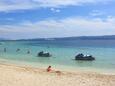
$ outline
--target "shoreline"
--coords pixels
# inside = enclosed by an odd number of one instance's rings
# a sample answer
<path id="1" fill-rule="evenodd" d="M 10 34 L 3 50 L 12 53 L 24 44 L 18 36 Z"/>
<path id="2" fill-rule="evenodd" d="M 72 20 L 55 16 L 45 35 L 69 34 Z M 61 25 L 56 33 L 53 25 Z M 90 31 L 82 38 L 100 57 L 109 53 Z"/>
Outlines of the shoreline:
<path id="1" fill-rule="evenodd" d="M 70 67 L 66 66 L 60 65 L 55 65 L 51 64 L 53 65 L 49 64 L 51 65 L 53 69 L 59 71 L 57 70 L 61 71 L 70 72 L 76 73 L 77 72 L 81 72 L 85 73 L 83 72 L 88 73 L 95 73 L 100 74 L 111 75 L 115 75 L 115 70 L 109 70 L 105 69 L 107 70 L 102 69 L 101 71 L 100 69 L 85 67 L 87 68 L 76 68 L 69 66 Z M 36 66 L 36 63 L 35 65 L 33 61 L 33 64 L 28 62 L 23 61 L 25 62 L 21 62 L 13 60 L 1 59 L 0 57 L 0 64 L 14 65 L 16 66 L 25 67 L 37 68 L 40 69 L 38 68 L 43 69 L 44 69 L 48 67 L 50 65 L 44 64 L 39 64 L 39 62 Z"/>
<path id="2" fill-rule="evenodd" d="M 71 71 L 58 70 L 60 71 L 61 72 L 56 72 L 57 70 L 56 68 L 56 71 L 48 72 L 47 73 L 45 68 L 39 68 L 28 66 L 26 64 L 26 66 L 14 64 L 0 62 L 0 86 L 55 86 L 53 85 L 58 86 L 63 86 L 61 85 L 66 86 L 115 86 L 115 75 L 103 74 L 98 73 L 96 72 L 80 71 L 79 70 L 75 72 Z"/>

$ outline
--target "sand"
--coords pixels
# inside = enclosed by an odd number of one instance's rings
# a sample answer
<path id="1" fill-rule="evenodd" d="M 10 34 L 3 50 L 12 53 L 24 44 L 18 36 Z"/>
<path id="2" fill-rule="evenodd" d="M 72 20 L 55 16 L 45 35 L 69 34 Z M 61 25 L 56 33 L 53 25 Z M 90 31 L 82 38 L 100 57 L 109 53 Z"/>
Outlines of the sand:
<path id="1" fill-rule="evenodd" d="M 0 86 L 115 86 L 115 75 L 111 75 L 95 73 L 91 72 L 82 72 L 78 71 L 74 72 L 61 71 L 61 73 L 59 72 L 46 72 L 45 67 L 44 69 L 29 67 L 22 66 L 11 64 L 4 64 L 0 63 Z"/>

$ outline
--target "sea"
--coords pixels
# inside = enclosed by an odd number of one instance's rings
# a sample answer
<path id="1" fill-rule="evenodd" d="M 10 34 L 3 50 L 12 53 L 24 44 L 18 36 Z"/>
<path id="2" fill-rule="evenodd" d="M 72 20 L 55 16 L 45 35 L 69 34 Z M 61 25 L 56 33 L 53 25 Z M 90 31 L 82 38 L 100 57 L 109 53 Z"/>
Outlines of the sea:
<path id="1" fill-rule="evenodd" d="M 115 73 L 115 40 L 55 40 L 51 39 L 53 40 L 20 40 L 4 41 L 0 41 L 0 62 L 5 63 L 9 62 L 11 63 L 15 63 L 15 64 L 31 66 L 41 68 L 45 68 L 50 65 L 55 69 L 64 70 L 76 70 L 89 71 L 93 71 L 111 73 Z M 77 61 L 75 60 L 75 56 L 80 53 L 82 53 L 86 55 L 91 55 L 95 57 L 95 60 L 93 61 Z M 37 54 L 41 51 L 48 52 L 52 54 L 52 57 L 38 57 Z M 6 48 L 6 52 L 4 52 L 4 48 Z M 20 51 L 15 51 L 18 49 L 20 49 Z M 30 51 L 30 53 L 29 54 L 26 52 Z"/>

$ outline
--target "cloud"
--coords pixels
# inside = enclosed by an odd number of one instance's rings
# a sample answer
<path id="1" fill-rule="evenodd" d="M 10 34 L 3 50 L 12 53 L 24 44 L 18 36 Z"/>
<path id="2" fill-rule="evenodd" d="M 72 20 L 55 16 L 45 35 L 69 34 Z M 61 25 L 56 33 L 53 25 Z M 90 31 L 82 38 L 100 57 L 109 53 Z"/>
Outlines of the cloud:
<path id="1" fill-rule="evenodd" d="M 60 9 L 52 8 L 50 10 L 55 13 L 59 13 L 61 10 Z"/>
<path id="2" fill-rule="evenodd" d="M 49 7 L 53 8 L 51 7 L 55 8 L 58 8 L 66 6 L 76 6 L 86 4 L 90 4 L 103 3 L 101 4 L 106 3 L 111 1 L 115 1 L 113 0 L 0 0 L 0 11 L 6 12 L 16 10 L 23 10 L 34 9 L 43 7 L 44 8 Z"/>
<path id="3" fill-rule="evenodd" d="M 94 16 L 100 16 L 105 15 L 105 13 L 101 11 L 97 10 L 93 10 L 89 15 Z"/>
<path id="4" fill-rule="evenodd" d="M 0 28 L 0 36 L 2 37 L 15 39 L 16 38 L 29 38 L 46 37 L 44 38 L 51 37 L 59 37 L 74 36 L 91 35 L 110 35 L 115 34 L 115 17 L 110 16 L 108 17 L 107 18 L 103 20 L 99 18 L 90 19 L 86 18 L 79 17 L 79 18 L 77 17 L 69 18 L 58 20 L 53 20 L 53 19 L 41 21 L 33 23 L 29 21 L 24 22 L 17 25 L 2 25 Z"/>

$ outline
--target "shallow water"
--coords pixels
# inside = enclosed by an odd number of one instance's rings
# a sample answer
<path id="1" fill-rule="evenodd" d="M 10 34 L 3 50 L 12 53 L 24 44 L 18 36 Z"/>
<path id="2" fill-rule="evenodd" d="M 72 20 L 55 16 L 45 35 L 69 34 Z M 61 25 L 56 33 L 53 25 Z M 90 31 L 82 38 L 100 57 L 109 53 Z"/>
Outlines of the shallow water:
<path id="1" fill-rule="evenodd" d="M 3 59 L 15 61 L 15 62 L 20 63 L 27 64 L 27 63 L 34 66 L 49 65 L 55 66 L 56 67 L 60 67 L 77 69 L 81 69 L 88 70 L 86 69 L 103 70 L 115 70 L 115 40 L 57 40 L 46 40 L 42 41 L 3 41 L 1 45 L 0 46 L 0 58 Z M 90 54 L 94 56 L 97 59 L 94 61 L 77 61 L 73 60 L 76 54 L 78 54 L 79 53 Z M 48 58 L 41 57 L 37 57 L 37 53 L 42 50 L 50 52 L 52 55 L 52 57 Z M 17 47 L 18 48 L 22 49 L 18 52 L 16 52 Z M 28 49 L 29 50 L 32 52 L 29 54 L 27 54 Z M 3 50 L 5 47 L 7 50 L 5 53 Z"/>

